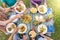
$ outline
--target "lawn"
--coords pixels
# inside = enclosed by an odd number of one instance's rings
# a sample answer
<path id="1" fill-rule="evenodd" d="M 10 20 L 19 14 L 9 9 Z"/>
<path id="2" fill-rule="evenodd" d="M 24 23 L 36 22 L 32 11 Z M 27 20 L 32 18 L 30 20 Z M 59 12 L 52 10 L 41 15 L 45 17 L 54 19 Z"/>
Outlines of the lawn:
<path id="1" fill-rule="evenodd" d="M 54 10 L 52 10 L 54 15 L 53 19 L 54 17 L 54 25 L 55 31 L 52 35 L 51 37 L 55 40 L 60 40 L 60 0 L 47 0 L 47 4 L 49 8 L 50 7 Z M 7 40 L 9 36 L 5 35 L 4 33 L 0 32 L 0 40 Z M 30 4 L 29 5 L 29 0 L 23 0 L 25 3 L 28 8 Z M 1 1 L 0 4 L 1 6 Z"/>

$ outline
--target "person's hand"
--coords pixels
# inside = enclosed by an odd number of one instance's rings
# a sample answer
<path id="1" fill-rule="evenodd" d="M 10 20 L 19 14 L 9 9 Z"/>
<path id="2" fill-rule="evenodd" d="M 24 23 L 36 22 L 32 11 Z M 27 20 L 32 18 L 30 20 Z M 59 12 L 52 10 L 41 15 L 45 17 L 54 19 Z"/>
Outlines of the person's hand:
<path id="1" fill-rule="evenodd" d="M 22 14 L 17 14 L 16 17 L 18 18 L 20 18 L 24 15 Z"/>
<path id="2" fill-rule="evenodd" d="M 14 34 L 19 30 L 17 29 L 19 28 L 15 27 L 12 33 L 13 34 Z"/>
<path id="3" fill-rule="evenodd" d="M 47 8 L 47 4 L 45 3 L 44 4 Z"/>
<path id="4" fill-rule="evenodd" d="M 9 8 L 4 8 L 5 13 L 8 12 L 9 12 Z"/>
<path id="5" fill-rule="evenodd" d="M 15 12 L 13 11 L 15 11 L 14 7 L 12 7 L 8 10 L 11 11 Z"/>
<path id="6" fill-rule="evenodd" d="M 23 39 L 26 40 L 27 40 L 27 38 L 24 34 L 23 36 Z"/>
<path id="7" fill-rule="evenodd" d="M 38 4 L 36 4 L 36 8 L 38 8 Z"/>

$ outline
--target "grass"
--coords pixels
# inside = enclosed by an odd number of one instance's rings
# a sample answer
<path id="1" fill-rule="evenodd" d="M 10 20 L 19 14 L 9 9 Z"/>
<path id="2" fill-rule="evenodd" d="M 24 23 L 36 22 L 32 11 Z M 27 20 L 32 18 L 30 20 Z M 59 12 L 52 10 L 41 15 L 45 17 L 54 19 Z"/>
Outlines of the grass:
<path id="1" fill-rule="evenodd" d="M 53 19 L 54 17 L 54 24 L 55 32 L 51 34 L 53 35 L 51 37 L 55 40 L 60 40 L 60 0 L 47 0 L 47 4 L 49 8 L 50 7 L 54 10 L 52 10 L 54 15 Z M 7 40 L 9 36 L 6 36 L 4 33 L 0 32 L 0 40 Z M 23 0 L 27 7 L 30 7 L 29 4 L 30 6 L 29 1 L 29 0 Z M 1 1 L 0 4 L 1 6 Z"/>

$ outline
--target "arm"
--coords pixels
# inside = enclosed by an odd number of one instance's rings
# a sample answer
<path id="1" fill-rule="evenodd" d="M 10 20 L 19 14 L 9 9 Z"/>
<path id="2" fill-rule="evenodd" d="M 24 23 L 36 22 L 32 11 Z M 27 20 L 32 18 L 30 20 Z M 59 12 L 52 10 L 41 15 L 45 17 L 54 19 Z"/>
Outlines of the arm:
<path id="1" fill-rule="evenodd" d="M 21 18 L 19 17 L 23 16 L 23 14 L 17 14 L 16 16 L 4 22 L 7 24 L 11 22 L 17 18 Z"/>
<path id="2" fill-rule="evenodd" d="M 34 5 L 38 4 L 36 3 L 32 0 L 30 0 L 32 4 L 33 3 Z"/>
<path id="3" fill-rule="evenodd" d="M 46 0 L 44 0 L 44 4 L 47 8 Z"/>
<path id="4" fill-rule="evenodd" d="M 18 28 L 15 28 L 8 40 L 13 40 L 14 33 L 15 34 L 18 30 Z"/>
<path id="5" fill-rule="evenodd" d="M 53 40 L 51 38 L 46 36 L 41 33 L 40 34 L 40 35 L 48 40 Z"/>
<path id="6" fill-rule="evenodd" d="M 21 18 L 19 17 L 23 16 L 23 14 L 17 14 L 16 16 L 8 20 L 4 21 L 0 21 L 0 25 L 5 25 L 11 22 L 17 18 Z"/>

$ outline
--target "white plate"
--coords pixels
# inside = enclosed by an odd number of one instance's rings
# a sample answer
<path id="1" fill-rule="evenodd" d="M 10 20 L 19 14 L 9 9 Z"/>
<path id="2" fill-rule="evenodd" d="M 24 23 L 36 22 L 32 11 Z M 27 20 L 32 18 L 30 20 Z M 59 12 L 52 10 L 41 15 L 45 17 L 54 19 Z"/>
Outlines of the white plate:
<path id="1" fill-rule="evenodd" d="M 10 31 L 7 29 L 11 27 L 10 25 L 14 24 L 16 28 L 16 25 L 14 23 L 10 23 L 6 26 L 6 30 L 8 33 L 12 33 L 14 29 L 13 29 Z"/>
<path id="2" fill-rule="evenodd" d="M 24 32 L 20 32 L 18 29 L 18 33 L 23 34 L 27 31 L 27 26 L 24 24 L 20 24 L 19 23 L 18 28 L 21 26 L 24 26 L 26 28 Z"/>
<path id="3" fill-rule="evenodd" d="M 44 14 L 47 12 L 47 7 L 43 5 L 40 5 L 38 8 L 39 13 Z M 42 6 L 44 8 L 44 12 L 42 12 L 39 10 Z"/>
<path id="4" fill-rule="evenodd" d="M 22 13 L 26 10 L 26 6 L 23 4 L 20 5 L 24 7 L 24 8 L 25 9 L 20 12 L 16 10 L 16 6 L 15 8 L 15 11 L 18 13 Z"/>
<path id="5" fill-rule="evenodd" d="M 41 33 L 46 34 L 47 32 L 47 26 L 43 24 L 42 24 L 38 26 L 38 32 L 40 32 L 40 30 L 39 29 L 43 26 L 45 29 L 45 31 Z"/>
<path id="6" fill-rule="evenodd" d="M 45 17 L 42 15 L 36 15 L 35 18 L 36 21 L 41 22 L 45 22 Z"/>
<path id="7" fill-rule="evenodd" d="M 10 19 L 16 16 L 17 15 L 12 15 L 11 14 Z M 17 22 L 18 18 L 12 21 L 13 22 Z"/>

